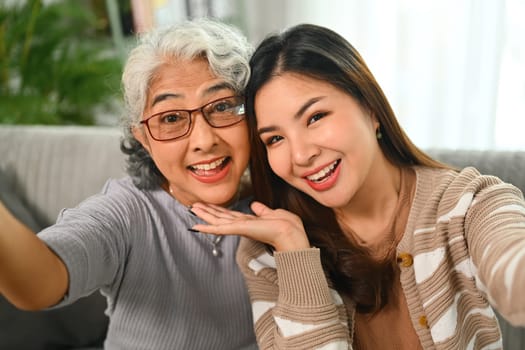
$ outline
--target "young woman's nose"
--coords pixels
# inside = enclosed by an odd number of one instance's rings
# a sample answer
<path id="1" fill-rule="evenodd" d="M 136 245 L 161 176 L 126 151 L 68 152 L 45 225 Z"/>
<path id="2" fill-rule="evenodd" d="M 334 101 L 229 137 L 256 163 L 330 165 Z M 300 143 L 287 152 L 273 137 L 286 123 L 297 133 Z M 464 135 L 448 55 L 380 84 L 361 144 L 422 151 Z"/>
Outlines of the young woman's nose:
<path id="1" fill-rule="evenodd" d="M 194 150 L 209 151 L 215 144 L 216 146 L 218 137 L 216 133 L 217 129 L 210 126 L 203 116 L 202 112 L 197 111 L 193 113 L 192 118 L 193 118 L 192 129 L 189 136 L 190 142 L 190 147 Z"/>
<path id="2" fill-rule="evenodd" d="M 315 158 L 319 155 L 320 151 L 319 147 L 303 136 L 298 136 L 290 140 L 291 154 L 294 163 L 298 165 L 305 166 L 310 165 Z"/>

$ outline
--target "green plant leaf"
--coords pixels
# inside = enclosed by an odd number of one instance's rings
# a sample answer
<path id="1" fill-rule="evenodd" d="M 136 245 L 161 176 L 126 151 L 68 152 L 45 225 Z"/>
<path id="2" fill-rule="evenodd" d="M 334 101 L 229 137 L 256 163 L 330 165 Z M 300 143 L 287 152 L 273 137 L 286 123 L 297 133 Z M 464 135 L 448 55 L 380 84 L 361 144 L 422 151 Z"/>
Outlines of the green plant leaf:
<path id="1" fill-rule="evenodd" d="M 120 76 L 122 69 L 122 60 L 107 33 L 102 33 L 98 30 L 97 18 L 88 3 L 75 1 L 58 1 L 44 6 L 41 0 L 29 0 L 24 3 L 10 6 L 0 4 L 0 99 L 2 107 L 0 111 L 0 123 L 75 124 L 95 124 L 95 110 L 101 106 L 110 105 L 120 94 Z"/>

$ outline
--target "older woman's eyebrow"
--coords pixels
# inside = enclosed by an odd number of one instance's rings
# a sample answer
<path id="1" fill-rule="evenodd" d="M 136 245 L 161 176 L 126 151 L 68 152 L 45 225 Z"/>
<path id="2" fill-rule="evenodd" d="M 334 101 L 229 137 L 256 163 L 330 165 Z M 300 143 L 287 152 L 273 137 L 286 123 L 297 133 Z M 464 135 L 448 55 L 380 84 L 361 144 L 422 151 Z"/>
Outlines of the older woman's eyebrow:
<path id="1" fill-rule="evenodd" d="M 202 94 L 203 96 L 207 96 L 219 91 L 227 89 L 230 90 L 235 90 L 231 84 L 226 82 L 222 82 L 215 84 L 205 89 Z M 152 107 L 156 104 L 167 99 L 174 98 L 183 98 L 184 96 L 183 94 L 173 93 L 163 93 L 156 96 L 155 97 L 151 105 Z"/>
<path id="2" fill-rule="evenodd" d="M 224 90 L 226 89 L 235 91 L 234 87 L 230 83 L 226 82 L 222 82 L 215 84 L 205 89 L 203 93 L 201 94 L 204 96 L 212 94 L 218 91 Z"/>
<path id="3" fill-rule="evenodd" d="M 170 93 L 163 93 L 163 94 L 156 95 L 151 105 L 152 108 L 155 104 L 156 104 L 169 98 L 182 98 L 183 96 L 182 94 Z"/>

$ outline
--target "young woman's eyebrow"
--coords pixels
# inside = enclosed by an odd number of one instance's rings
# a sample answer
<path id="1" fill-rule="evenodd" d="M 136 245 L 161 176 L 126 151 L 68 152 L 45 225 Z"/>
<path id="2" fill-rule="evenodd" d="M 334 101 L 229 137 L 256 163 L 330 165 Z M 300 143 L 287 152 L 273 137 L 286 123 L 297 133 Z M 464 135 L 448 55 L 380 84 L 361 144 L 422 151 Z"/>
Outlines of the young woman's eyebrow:
<path id="1" fill-rule="evenodd" d="M 276 131 L 278 128 L 274 126 L 269 126 L 267 127 L 263 127 L 258 129 L 257 131 L 259 136 L 260 136 L 265 133 Z"/>
<path id="2" fill-rule="evenodd" d="M 305 102 L 294 115 L 294 119 L 299 119 L 309 107 L 322 99 L 326 97 L 324 96 L 319 96 L 310 99 Z"/>
<path id="3" fill-rule="evenodd" d="M 294 115 L 294 119 L 299 119 L 305 112 L 312 105 L 326 97 L 327 96 L 319 96 L 310 99 L 305 102 Z M 264 133 L 268 132 L 272 132 L 276 130 L 278 128 L 274 126 L 269 126 L 267 127 L 259 128 L 258 131 L 259 136 Z"/>

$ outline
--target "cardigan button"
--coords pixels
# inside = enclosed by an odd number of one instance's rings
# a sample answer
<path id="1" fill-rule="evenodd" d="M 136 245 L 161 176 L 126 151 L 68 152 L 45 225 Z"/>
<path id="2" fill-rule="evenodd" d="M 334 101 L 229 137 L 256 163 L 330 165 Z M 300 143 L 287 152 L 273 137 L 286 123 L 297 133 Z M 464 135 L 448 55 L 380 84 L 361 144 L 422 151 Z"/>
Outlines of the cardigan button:
<path id="1" fill-rule="evenodd" d="M 400 253 L 397 258 L 397 262 L 403 267 L 409 267 L 413 265 L 413 257 L 411 254 L 407 253 Z"/>
<path id="2" fill-rule="evenodd" d="M 425 317 L 424 315 L 419 318 L 419 324 L 424 327 L 427 328 L 429 328 L 428 323 L 426 316 Z"/>

